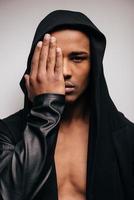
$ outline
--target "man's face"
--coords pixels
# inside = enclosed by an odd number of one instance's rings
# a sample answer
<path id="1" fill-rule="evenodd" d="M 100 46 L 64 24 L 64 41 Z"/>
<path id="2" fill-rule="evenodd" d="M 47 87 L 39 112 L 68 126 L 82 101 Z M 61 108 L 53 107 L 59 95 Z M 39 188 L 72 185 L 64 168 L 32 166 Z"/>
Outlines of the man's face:
<path id="1" fill-rule="evenodd" d="M 83 93 L 87 87 L 88 83 L 90 68 L 90 43 L 89 39 L 85 34 L 80 31 L 76 30 L 66 29 L 64 30 L 60 30 L 56 31 L 51 34 L 52 35 L 57 38 L 57 46 L 61 48 L 62 49 L 63 57 L 63 72 L 65 83 L 65 98 L 66 102 L 71 103 L 75 102 Z"/>

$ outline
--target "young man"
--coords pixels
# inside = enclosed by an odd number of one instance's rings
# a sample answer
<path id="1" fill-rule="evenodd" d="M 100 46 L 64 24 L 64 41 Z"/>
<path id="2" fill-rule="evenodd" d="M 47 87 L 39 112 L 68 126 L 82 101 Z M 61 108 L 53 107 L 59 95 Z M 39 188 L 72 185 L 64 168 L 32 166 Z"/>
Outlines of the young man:
<path id="1" fill-rule="evenodd" d="M 37 29 L 29 56 L 28 61 L 27 69 L 20 83 L 22 89 L 25 95 L 25 102 L 24 109 L 5 119 L 1 120 L 0 125 L 0 196 L 2 200 L 41 200 L 45 199 L 52 200 L 79 200 L 122 199 L 132 200 L 134 197 L 134 180 L 133 176 L 134 172 L 134 125 L 125 118 L 115 107 L 108 93 L 107 87 L 104 76 L 102 63 L 105 47 L 105 37 L 86 16 L 81 13 L 72 11 L 59 10 L 51 13 L 40 23 Z"/>

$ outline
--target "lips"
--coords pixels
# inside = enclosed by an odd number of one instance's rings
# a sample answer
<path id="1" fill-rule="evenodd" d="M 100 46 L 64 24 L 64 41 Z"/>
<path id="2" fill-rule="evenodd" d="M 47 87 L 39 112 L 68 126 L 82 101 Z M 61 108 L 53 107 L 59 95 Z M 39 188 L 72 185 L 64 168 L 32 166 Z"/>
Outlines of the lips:
<path id="1" fill-rule="evenodd" d="M 65 91 L 66 93 L 70 93 L 74 91 L 75 90 L 75 86 L 70 82 L 65 82 Z"/>

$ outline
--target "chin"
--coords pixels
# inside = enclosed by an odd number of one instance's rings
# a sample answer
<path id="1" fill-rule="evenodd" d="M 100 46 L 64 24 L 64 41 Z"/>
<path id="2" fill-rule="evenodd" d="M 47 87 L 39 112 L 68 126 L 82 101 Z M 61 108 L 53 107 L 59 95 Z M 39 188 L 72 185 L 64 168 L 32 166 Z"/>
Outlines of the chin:
<path id="1" fill-rule="evenodd" d="M 72 94 L 67 95 L 66 93 L 65 98 L 65 102 L 69 104 L 72 104 L 76 102 L 79 98 L 79 96 L 75 95 L 70 95 Z"/>
<path id="2" fill-rule="evenodd" d="M 83 102 L 83 97 L 85 100 L 85 93 L 86 95 L 85 91 L 80 93 L 76 93 L 72 94 L 74 93 L 70 94 L 65 94 L 65 102 L 69 104 L 72 104 L 78 102 L 82 100 Z"/>
<path id="3" fill-rule="evenodd" d="M 65 101 L 66 103 L 70 103 L 71 104 L 75 102 L 77 98 L 75 97 L 77 96 L 71 95 L 65 95 Z"/>

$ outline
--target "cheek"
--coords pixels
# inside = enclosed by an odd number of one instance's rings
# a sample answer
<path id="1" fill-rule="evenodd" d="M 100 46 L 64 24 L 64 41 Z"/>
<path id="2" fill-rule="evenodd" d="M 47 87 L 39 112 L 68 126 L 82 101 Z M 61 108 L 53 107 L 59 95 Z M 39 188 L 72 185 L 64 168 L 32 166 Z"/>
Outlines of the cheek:
<path id="1" fill-rule="evenodd" d="M 83 74 L 83 78 L 82 76 L 79 82 L 79 87 L 85 89 L 87 87 L 89 78 L 89 75 L 86 74 L 85 77 Z"/>
<path id="2" fill-rule="evenodd" d="M 75 76 L 77 76 L 77 80 L 80 87 L 85 87 L 87 85 L 89 78 L 90 71 L 90 67 L 88 66 L 84 66 L 86 67 L 80 68 L 82 69 L 77 71 L 77 75 Z"/>

